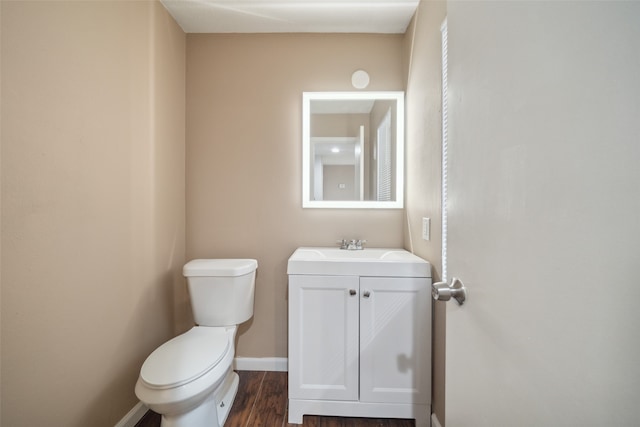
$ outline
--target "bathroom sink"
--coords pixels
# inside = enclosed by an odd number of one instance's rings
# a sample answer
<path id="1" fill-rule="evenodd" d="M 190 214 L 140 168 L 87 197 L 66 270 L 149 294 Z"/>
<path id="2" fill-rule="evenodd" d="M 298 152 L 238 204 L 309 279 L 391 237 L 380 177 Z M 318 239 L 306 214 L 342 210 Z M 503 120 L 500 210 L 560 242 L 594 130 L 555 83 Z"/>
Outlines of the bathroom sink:
<path id="1" fill-rule="evenodd" d="M 383 248 L 367 248 L 360 250 L 344 250 L 333 247 L 300 247 L 289 257 L 287 274 L 314 275 L 343 275 L 366 276 L 409 277 L 431 277 L 430 263 L 403 249 Z"/>

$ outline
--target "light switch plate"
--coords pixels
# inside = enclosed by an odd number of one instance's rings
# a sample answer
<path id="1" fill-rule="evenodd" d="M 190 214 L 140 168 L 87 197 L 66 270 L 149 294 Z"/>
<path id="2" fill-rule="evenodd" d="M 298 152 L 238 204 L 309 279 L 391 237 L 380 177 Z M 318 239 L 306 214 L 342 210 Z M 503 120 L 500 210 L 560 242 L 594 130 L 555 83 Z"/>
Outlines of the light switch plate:
<path id="1" fill-rule="evenodd" d="M 422 238 L 425 240 L 429 241 L 430 239 L 430 218 L 423 217 L 422 220 Z"/>

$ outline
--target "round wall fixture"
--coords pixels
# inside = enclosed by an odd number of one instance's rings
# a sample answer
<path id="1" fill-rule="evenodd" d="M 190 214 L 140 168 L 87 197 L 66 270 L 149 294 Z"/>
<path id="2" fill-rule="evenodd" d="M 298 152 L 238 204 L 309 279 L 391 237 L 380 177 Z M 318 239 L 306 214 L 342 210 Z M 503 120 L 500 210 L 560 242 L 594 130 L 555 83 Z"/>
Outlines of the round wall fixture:
<path id="1" fill-rule="evenodd" d="M 359 89 L 363 89 L 367 87 L 369 83 L 370 80 L 369 75 L 366 71 L 362 70 L 356 70 L 352 75 L 352 83 L 353 87 Z"/>

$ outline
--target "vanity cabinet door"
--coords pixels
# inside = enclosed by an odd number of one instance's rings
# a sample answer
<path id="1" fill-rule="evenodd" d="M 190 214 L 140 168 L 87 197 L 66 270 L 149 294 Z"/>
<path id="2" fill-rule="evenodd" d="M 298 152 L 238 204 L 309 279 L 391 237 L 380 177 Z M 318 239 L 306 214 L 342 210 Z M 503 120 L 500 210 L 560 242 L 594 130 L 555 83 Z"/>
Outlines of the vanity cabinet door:
<path id="1" fill-rule="evenodd" d="M 361 402 L 428 404 L 430 399 L 431 356 L 430 352 L 431 330 L 431 305 L 430 284 L 427 278 L 360 277 L 360 355 L 361 359 L 360 398 Z"/>
<path id="2" fill-rule="evenodd" d="M 289 397 L 293 399 L 338 400 L 358 400 L 358 320 L 359 278 L 352 276 L 323 276 L 289 275 Z"/>

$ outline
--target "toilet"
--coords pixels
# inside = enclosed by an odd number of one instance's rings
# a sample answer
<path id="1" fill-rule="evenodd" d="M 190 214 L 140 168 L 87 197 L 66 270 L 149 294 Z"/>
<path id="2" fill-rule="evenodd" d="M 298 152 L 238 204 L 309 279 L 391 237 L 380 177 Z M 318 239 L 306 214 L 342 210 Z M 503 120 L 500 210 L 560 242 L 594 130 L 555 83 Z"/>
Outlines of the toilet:
<path id="1" fill-rule="evenodd" d="M 150 354 L 142 366 L 135 388 L 135 393 L 142 403 L 162 416 L 161 427 L 222 427 L 233 403 L 238 387 L 238 375 L 231 369 L 235 353 L 234 342 L 237 326 L 252 317 L 257 261 L 252 259 L 199 259 L 188 262 L 183 269 L 183 274 L 186 278 L 196 326 L 163 344 Z"/>

